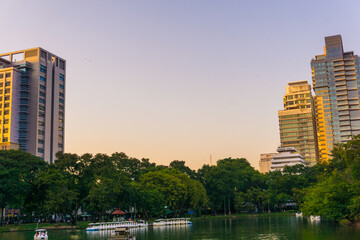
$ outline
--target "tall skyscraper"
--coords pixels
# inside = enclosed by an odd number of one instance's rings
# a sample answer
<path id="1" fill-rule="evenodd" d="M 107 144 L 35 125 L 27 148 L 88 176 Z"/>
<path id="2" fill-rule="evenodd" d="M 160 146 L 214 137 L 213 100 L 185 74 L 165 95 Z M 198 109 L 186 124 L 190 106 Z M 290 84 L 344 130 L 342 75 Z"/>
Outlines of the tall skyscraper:
<path id="1" fill-rule="evenodd" d="M 360 58 L 352 52 L 344 52 L 343 48 L 342 39 L 340 35 L 333 36 L 325 37 L 325 41 L 324 54 L 315 56 L 311 61 L 313 88 L 316 96 L 315 100 L 317 119 L 317 127 L 320 157 L 320 161 L 328 161 L 330 153 L 336 143 L 346 142 L 354 135 L 360 134 L 360 107 L 359 103 L 360 87 Z"/>
<path id="2" fill-rule="evenodd" d="M 64 147 L 64 132 L 65 88 L 66 62 L 67 61 L 41 48 L 30 49 L 1 54 L 0 55 L 0 145 L 2 149 L 20 149 L 42 158 L 46 161 L 52 163 L 55 159 L 55 154 L 59 151 L 63 151 Z"/>
<path id="3" fill-rule="evenodd" d="M 280 132 L 281 148 L 295 148 L 303 157 L 306 165 L 314 166 L 318 161 L 318 146 L 316 130 L 315 110 L 314 105 L 314 100 L 311 91 L 311 86 L 305 81 L 290 82 L 286 88 L 286 92 L 283 98 L 284 106 L 284 110 L 278 110 Z"/>

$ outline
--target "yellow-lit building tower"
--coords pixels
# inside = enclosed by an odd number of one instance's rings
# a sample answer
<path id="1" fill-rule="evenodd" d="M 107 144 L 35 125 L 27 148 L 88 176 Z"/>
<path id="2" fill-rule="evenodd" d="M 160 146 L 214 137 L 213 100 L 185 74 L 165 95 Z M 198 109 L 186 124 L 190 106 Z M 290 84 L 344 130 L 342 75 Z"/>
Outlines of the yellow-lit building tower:
<path id="1" fill-rule="evenodd" d="M 290 82 L 286 88 L 286 92 L 283 98 L 284 106 L 284 110 L 278 111 L 280 132 L 281 147 L 285 148 L 292 147 L 296 149 L 303 157 L 306 165 L 312 166 L 316 164 L 319 158 L 315 116 L 314 99 L 311 92 L 311 86 L 305 81 Z"/>
<path id="2" fill-rule="evenodd" d="M 39 47 L 24 50 L 0 54 L 0 149 L 18 149 L 26 151 L 51 163 L 56 159 L 55 154 L 64 150 L 64 123 L 65 101 L 65 86 L 66 64 L 65 60 Z"/>
<path id="3" fill-rule="evenodd" d="M 317 120 L 317 127 L 320 157 L 320 161 L 328 161 L 332 150 L 335 144 L 344 143 L 351 140 L 352 136 L 360 134 L 360 57 L 351 51 L 345 52 L 343 48 L 342 37 L 339 35 L 325 37 L 325 41 L 324 54 L 317 55 L 311 61 L 313 87 L 316 97 L 315 97 Z"/>
<path id="4" fill-rule="evenodd" d="M 18 79 L 20 79 L 21 73 L 16 67 L 10 66 L 10 62 L 0 58 L 0 150 L 19 149 L 18 139 L 19 135 L 18 127 L 19 129 L 19 106 L 17 98 L 19 93 L 19 89 L 20 87 Z"/>

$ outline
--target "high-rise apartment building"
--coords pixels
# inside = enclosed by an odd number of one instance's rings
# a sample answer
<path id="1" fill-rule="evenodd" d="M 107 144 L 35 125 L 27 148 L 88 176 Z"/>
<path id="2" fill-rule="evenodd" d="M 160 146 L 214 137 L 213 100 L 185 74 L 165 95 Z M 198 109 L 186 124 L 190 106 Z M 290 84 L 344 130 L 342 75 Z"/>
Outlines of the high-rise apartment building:
<path id="1" fill-rule="evenodd" d="M 325 37 L 325 41 L 324 54 L 315 56 L 311 61 L 313 88 L 316 96 L 315 99 L 319 148 L 320 161 L 328 161 L 330 153 L 336 143 L 346 142 L 354 135 L 360 134 L 360 107 L 359 103 L 360 87 L 360 58 L 352 52 L 344 52 L 343 48 L 342 39 L 340 35 L 333 36 Z"/>
<path id="2" fill-rule="evenodd" d="M 286 88 L 286 92 L 283 98 L 284 110 L 278 110 L 280 133 L 281 147 L 286 148 L 293 147 L 301 154 L 304 159 L 306 165 L 314 166 L 318 161 L 318 146 L 316 130 L 315 110 L 314 105 L 314 100 L 311 91 L 311 86 L 305 81 L 290 82 Z"/>
<path id="3" fill-rule="evenodd" d="M 55 154 L 59 151 L 63 151 L 64 147 L 65 82 L 66 68 L 66 61 L 59 57 L 41 48 L 34 48 L 25 50 L 0 54 L 0 145 L 2 149 L 20 149 L 42 158 L 46 161 L 52 163 L 55 159 Z"/>

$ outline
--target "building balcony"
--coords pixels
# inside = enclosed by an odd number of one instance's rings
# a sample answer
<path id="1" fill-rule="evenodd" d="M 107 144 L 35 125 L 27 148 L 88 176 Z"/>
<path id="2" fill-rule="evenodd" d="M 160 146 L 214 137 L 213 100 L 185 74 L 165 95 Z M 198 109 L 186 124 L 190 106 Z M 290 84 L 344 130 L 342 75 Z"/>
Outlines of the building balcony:
<path id="1" fill-rule="evenodd" d="M 350 115 L 349 111 L 347 110 L 343 110 L 345 111 L 338 111 L 339 116 Z"/>
<path id="2" fill-rule="evenodd" d="M 356 72 L 354 71 L 346 71 L 346 76 L 355 76 L 356 74 Z"/>
<path id="3" fill-rule="evenodd" d="M 345 71 L 335 71 L 334 74 L 335 77 L 345 75 Z"/>
<path id="4" fill-rule="evenodd" d="M 346 81 L 344 80 L 338 80 L 340 81 L 335 81 L 335 86 L 337 86 L 346 85 Z"/>
<path id="5" fill-rule="evenodd" d="M 344 65 L 344 61 L 334 61 L 333 64 L 334 68 L 336 66 Z"/>

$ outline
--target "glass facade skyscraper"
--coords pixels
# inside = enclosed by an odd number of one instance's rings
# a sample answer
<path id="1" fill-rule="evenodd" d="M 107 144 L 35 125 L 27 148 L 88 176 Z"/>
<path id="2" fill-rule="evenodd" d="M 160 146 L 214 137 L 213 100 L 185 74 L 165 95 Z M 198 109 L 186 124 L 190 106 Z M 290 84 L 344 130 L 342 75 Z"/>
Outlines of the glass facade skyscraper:
<path id="1" fill-rule="evenodd" d="M 313 88 L 316 96 L 315 99 L 317 126 L 319 149 L 320 161 L 328 161 L 329 155 L 335 144 L 348 141 L 351 137 L 360 133 L 360 106 L 359 102 L 360 88 L 360 58 L 352 52 L 344 52 L 343 48 L 342 39 L 340 35 L 325 37 L 325 41 L 324 54 L 315 56 L 311 61 Z"/>
<path id="2" fill-rule="evenodd" d="M 284 110 L 278 111 L 280 132 L 281 148 L 295 148 L 302 156 L 306 165 L 313 166 L 318 162 L 318 144 L 317 140 L 315 116 L 314 100 L 311 91 L 311 87 L 307 81 L 290 82 L 286 88 L 286 93 L 283 98 L 284 106 Z"/>

